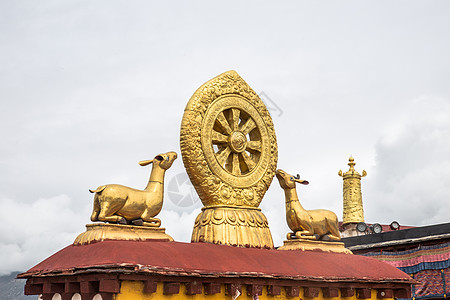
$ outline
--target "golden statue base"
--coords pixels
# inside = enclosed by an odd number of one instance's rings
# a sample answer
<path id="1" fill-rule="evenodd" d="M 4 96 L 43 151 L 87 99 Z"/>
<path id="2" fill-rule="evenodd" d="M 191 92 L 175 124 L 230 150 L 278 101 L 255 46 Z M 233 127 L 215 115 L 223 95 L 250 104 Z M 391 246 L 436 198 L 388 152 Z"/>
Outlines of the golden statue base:
<path id="1" fill-rule="evenodd" d="M 289 250 L 312 251 L 320 251 L 327 252 L 336 253 L 353 254 L 349 249 L 345 248 L 344 243 L 340 242 L 335 242 L 319 241 L 304 239 L 300 238 L 300 239 L 285 240 L 284 245 L 278 248 L 278 250 Z"/>
<path id="2" fill-rule="evenodd" d="M 259 208 L 249 207 L 227 206 L 202 207 L 202 212 L 197 216 L 192 235 L 191 242 L 202 242 L 218 244 L 222 244 L 241 247 L 248 247 L 273 249 L 273 242 L 266 218 Z"/>
<path id="3" fill-rule="evenodd" d="M 170 241 L 174 239 L 165 233 L 165 228 L 140 226 L 99 223 L 94 223 L 92 224 L 86 224 L 86 231 L 77 236 L 73 244 L 76 245 L 81 245 L 108 240 L 126 240 L 143 241 L 147 240 Z"/>

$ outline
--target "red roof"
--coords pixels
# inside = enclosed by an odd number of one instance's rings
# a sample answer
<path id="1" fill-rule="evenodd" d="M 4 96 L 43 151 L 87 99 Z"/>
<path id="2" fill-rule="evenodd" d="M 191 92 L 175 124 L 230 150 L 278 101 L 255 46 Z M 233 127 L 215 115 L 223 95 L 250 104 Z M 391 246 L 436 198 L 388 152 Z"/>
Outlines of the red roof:
<path id="1" fill-rule="evenodd" d="M 130 270 L 135 273 L 190 276 L 256 277 L 321 281 L 380 282 L 411 282 L 411 277 L 396 268 L 378 260 L 362 256 L 336 253 L 329 253 L 318 251 L 296 251 L 243 248 L 203 243 L 192 243 L 149 241 L 114 241 L 110 240 L 87 245 L 77 246 L 71 245 L 59 251 L 18 277 L 26 278 L 41 275 L 75 274 L 87 269 L 95 272 L 119 270 Z"/>

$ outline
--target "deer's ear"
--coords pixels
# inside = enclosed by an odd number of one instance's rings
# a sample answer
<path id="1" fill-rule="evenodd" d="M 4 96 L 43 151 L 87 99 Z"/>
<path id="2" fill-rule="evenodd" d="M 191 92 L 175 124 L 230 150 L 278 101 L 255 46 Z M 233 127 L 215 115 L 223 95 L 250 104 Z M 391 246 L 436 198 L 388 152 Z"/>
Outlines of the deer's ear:
<path id="1" fill-rule="evenodd" d="M 141 161 L 140 160 L 139 165 L 144 166 L 148 165 L 149 164 L 153 163 L 153 160 L 144 160 L 146 161 Z"/>

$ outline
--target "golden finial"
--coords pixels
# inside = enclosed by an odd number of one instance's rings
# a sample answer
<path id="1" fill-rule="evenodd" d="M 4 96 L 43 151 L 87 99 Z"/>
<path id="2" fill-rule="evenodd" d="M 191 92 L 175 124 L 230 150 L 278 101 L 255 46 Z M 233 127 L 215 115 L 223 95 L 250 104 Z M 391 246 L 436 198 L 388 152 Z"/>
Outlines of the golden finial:
<path id="1" fill-rule="evenodd" d="M 352 156 L 349 158 L 349 162 L 348 165 L 350 166 L 350 170 L 354 170 L 354 165 L 355 167 L 356 163 L 354 163 L 354 158 Z"/>
<path id="2" fill-rule="evenodd" d="M 366 176 L 368 174 L 364 169 L 361 175 L 356 171 L 354 167 L 356 164 L 352 155 L 349 159 L 349 170 L 343 174 L 341 169 L 338 173 L 339 176 L 343 177 L 344 182 L 343 185 L 343 224 L 351 223 L 355 223 L 364 222 L 364 216 L 362 199 L 361 186 L 361 178 Z"/>

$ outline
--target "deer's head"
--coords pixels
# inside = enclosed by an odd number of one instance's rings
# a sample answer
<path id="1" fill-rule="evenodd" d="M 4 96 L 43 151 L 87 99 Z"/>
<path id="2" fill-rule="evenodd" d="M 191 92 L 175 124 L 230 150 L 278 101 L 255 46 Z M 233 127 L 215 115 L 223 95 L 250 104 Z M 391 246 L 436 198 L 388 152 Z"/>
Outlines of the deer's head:
<path id="1" fill-rule="evenodd" d="M 308 185 L 309 183 L 308 181 L 300 179 L 300 177 L 298 174 L 295 176 L 291 175 L 280 169 L 279 168 L 276 172 L 276 176 L 280 184 L 281 188 L 286 189 L 290 189 L 295 188 L 295 183 L 299 183 L 304 185 Z"/>
<path id="2" fill-rule="evenodd" d="M 177 157 L 177 154 L 174 152 L 168 152 L 166 153 L 157 155 L 154 159 L 150 160 L 145 160 L 138 163 L 142 166 L 145 166 L 149 164 L 153 163 L 154 167 L 156 165 L 165 170 L 169 169 L 170 168 Z"/>

